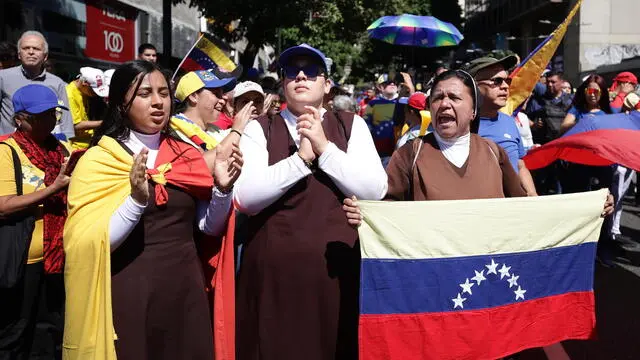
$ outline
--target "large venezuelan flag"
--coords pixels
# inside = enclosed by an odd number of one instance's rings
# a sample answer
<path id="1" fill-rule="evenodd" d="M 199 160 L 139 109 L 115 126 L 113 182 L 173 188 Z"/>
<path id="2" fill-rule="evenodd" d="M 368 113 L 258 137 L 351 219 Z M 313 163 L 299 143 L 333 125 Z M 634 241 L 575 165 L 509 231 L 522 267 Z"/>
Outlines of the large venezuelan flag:
<path id="1" fill-rule="evenodd" d="M 209 39 L 206 34 L 201 34 L 200 36 L 189 52 L 182 61 L 178 67 L 176 74 L 180 68 L 181 69 L 186 72 L 199 70 L 220 69 L 222 72 L 231 73 L 237 68 L 236 64 L 228 58 L 224 52 L 215 44 L 213 40 Z"/>
<path id="2" fill-rule="evenodd" d="M 362 254 L 359 335 L 360 359 L 496 359 L 527 348 L 545 346 L 567 339 L 591 339 L 595 333 L 595 312 L 593 288 L 594 262 L 597 242 L 603 220 L 600 216 L 607 194 L 606 190 L 585 193 L 540 197 L 454 201 L 398 202 L 359 202 L 365 219 L 359 230 Z"/>
<path id="3" fill-rule="evenodd" d="M 501 111 L 508 115 L 512 115 L 517 112 L 526 99 L 530 96 L 537 82 L 565 36 L 568 26 L 579 9 L 583 0 L 578 0 L 566 19 L 532 52 L 514 69 L 510 75 L 512 79 L 512 83 L 510 87 L 510 94 L 506 106 Z"/>

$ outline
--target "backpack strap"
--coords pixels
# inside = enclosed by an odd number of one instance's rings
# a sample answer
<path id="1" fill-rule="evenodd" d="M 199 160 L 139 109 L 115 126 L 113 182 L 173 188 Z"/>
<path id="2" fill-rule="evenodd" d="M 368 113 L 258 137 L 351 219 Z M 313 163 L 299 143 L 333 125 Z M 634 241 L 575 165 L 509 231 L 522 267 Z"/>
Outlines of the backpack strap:
<path id="1" fill-rule="evenodd" d="M 12 155 L 14 171 L 15 180 L 16 184 L 16 191 L 18 196 L 23 195 L 22 171 L 21 167 L 21 163 L 18 155 L 15 149 L 9 144 L 4 142 L 0 142 L 0 144 L 4 144 L 4 145 L 8 146 L 11 151 Z"/>
<path id="2" fill-rule="evenodd" d="M 411 171 L 409 178 L 409 193 L 412 197 L 408 200 L 414 201 L 414 192 L 413 194 L 414 183 L 413 179 L 415 175 L 415 172 L 417 164 L 417 159 L 420 153 L 424 140 L 425 139 L 421 136 L 413 140 L 412 145 L 414 155 L 413 157 Z M 404 199 L 407 200 L 409 199 Z"/>
<path id="3" fill-rule="evenodd" d="M 498 145 L 492 142 L 488 141 L 485 140 L 491 152 L 491 153 L 496 161 L 496 163 L 500 168 L 500 164 L 498 156 L 499 150 L 497 147 Z"/>
<path id="4" fill-rule="evenodd" d="M 411 169 L 412 175 L 415 170 L 418 157 L 423 144 L 423 138 L 421 137 L 416 138 L 418 139 L 414 139 L 412 146 L 413 146 L 414 154 L 414 155 Z"/>

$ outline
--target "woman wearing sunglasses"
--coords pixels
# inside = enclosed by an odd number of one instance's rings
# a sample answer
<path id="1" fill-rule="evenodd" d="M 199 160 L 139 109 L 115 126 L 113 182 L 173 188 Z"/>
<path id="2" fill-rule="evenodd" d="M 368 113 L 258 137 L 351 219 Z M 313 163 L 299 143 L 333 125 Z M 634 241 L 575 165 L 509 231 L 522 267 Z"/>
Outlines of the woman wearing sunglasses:
<path id="1" fill-rule="evenodd" d="M 319 360 L 340 359 L 358 359 L 358 300 L 359 258 L 358 233 L 343 220 L 342 199 L 355 195 L 361 199 L 381 199 L 387 191 L 387 178 L 365 121 L 354 113 L 327 111 L 323 106 L 323 99 L 330 89 L 326 56 L 319 50 L 303 44 L 285 50 L 279 57 L 287 108 L 271 117 L 263 116 L 247 124 L 239 145 L 247 161 L 234 191 L 234 199 L 238 209 L 248 216 L 246 228 L 248 234 L 243 246 L 237 281 L 236 309 L 237 359 Z"/>
<path id="2" fill-rule="evenodd" d="M 611 110 L 609 102 L 609 93 L 605 84 L 604 80 L 600 75 L 592 74 L 583 82 L 577 90 L 573 101 L 573 105 L 566 116 L 561 126 L 561 133 L 563 134 L 569 130 L 579 122 L 584 116 L 593 116 L 611 114 Z"/>
<path id="3" fill-rule="evenodd" d="M 609 93 L 603 78 L 600 75 L 592 74 L 583 82 L 577 90 L 573 101 L 573 105 L 568 112 L 561 126 L 561 135 L 568 131 L 580 121 L 586 117 L 604 115 L 612 113 L 609 101 Z M 597 183 L 601 186 L 611 183 L 611 171 L 610 167 L 596 167 L 577 164 L 573 163 L 563 162 L 560 171 L 560 179 L 564 193 L 573 193 L 591 190 L 592 184 Z"/>

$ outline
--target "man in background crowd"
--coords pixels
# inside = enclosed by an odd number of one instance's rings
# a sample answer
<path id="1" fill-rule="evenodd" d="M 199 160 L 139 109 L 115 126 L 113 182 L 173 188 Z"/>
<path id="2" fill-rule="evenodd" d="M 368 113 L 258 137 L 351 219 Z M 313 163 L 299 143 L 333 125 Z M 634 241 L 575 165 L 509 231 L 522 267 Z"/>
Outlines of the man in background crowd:
<path id="1" fill-rule="evenodd" d="M 70 141 L 74 149 L 87 149 L 93 135 L 93 130 L 102 124 L 102 120 L 95 117 L 100 115 L 96 114 L 95 107 L 100 106 L 94 101 L 96 97 L 107 98 L 109 89 L 106 83 L 104 74 L 102 70 L 90 67 L 82 67 L 76 80 L 69 83 L 66 88 L 69 101 L 69 109 L 72 115 L 76 136 Z"/>
<path id="2" fill-rule="evenodd" d="M 362 116 L 364 117 L 368 105 L 370 101 L 374 99 L 376 94 L 375 90 L 372 86 L 371 88 L 368 88 L 365 92 L 365 96 L 360 100 L 359 104 L 359 108 L 358 115 Z"/>
<path id="3" fill-rule="evenodd" d="M 47 72 L 44 65 L 48 57 L 48 44 L 42 33 L 35 31 L 25 31 L 18 41 L 18 57 L 20 65 L 0 70 L 0 135 L 11 133 L 15 130 L 14 114 L 12 101 L 12 97 L 16 90 L 29 84 L 39 84 L 47 86 L 54 91 L 63 106 L 68 107 L 68 100 L 66 90 L 66 83 L 58 77 Z M 52 133 L 59 139 L 64 140 L 73 138 L 75 134 L 71 115 L 67 112 L 62 112 L 59 116 L 58 121 Z"/>
<path id="4" fill-rule="evenodd" d="M 502 147 L 508 155 L 511 164 L 520 179 L 522 185 L 529 196 L 537 196 L 534 183 L 530 173 L 522 159 L 525 155 L 524 145 L 514 118 L 499 111 L 506 105 L 509 94 L 509 88 L 511 81 L 508 72 L 518 64 L 518 58 L 512 55 L 499 60 L 489 57 L 485 57 L 474 60 L 468 64 L 465 68 L 475 79 L 478 85 L 478 89 L 481 99 L 479 108 L 478 135 L 491 140 Z"/>
<path id="5" fill-rule="evenodd" d="M 143 60 L 150 61 L 148 62 L 156 63 L 157 61 L 157 50 L 155 46 L 151 44 L 147 43 L 143 43 L 145 44 L 140 45 L 138 49 L 138 59 Z"/>

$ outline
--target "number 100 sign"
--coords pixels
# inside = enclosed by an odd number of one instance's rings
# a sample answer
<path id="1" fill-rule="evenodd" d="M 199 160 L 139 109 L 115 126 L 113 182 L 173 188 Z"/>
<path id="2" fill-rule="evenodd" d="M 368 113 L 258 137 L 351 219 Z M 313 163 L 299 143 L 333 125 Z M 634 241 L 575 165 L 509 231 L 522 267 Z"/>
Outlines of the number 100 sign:
<path id="1" fill-rule="evenodd" d="M 100 5 L 86 4 L 87 21 L 86 24 L 86 35 L 87 39 L 86 44 L 85 55 L 90 58 L 112 62 L 121 63 L 134 59 L 135 54 L 135 14 L 128 14 L 131 12 L 126 9 L 114 9 L 105 7 Z"/>

